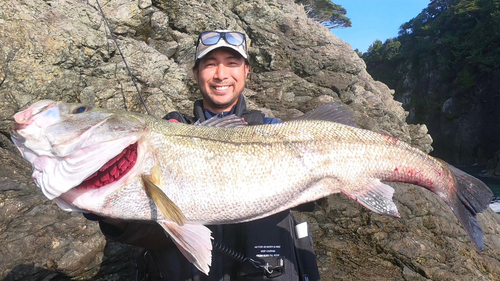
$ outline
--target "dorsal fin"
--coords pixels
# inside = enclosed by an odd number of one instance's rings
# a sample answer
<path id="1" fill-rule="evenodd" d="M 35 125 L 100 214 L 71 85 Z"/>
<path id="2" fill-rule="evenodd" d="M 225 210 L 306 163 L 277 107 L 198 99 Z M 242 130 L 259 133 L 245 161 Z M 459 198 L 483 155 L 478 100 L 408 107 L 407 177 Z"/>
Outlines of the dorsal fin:
<path id="1" fill-rule="evenodd" d="M 344 107 L 337 103 L 327 103 L 329 104 L 324 104 L 310 111 L 299 117 L 292 119 L 293 120 L 318 120 L 335 122 L 354 127 L 358 127 L 352 120 L 354 117 L 354 115 Z"/>

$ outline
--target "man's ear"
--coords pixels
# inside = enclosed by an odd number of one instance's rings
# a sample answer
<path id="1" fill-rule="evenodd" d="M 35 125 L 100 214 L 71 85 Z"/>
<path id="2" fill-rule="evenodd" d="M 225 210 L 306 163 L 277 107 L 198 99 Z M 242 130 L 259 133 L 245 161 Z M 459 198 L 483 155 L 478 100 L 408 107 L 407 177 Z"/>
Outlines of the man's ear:
<path id="1" fill-rule="evenodd" d="M 198 81 L 198 73 L 199 75 L 198 70 L 197 68 L 194 68 L 192 69 L 194 77 L 196 81 L 197 83 Z"/>
<path id="2" fill-rule="evenodd" d="M 247 78 L 250 70 L 250 65 L 249 64 L 245 64 L 245 78 Z"/>

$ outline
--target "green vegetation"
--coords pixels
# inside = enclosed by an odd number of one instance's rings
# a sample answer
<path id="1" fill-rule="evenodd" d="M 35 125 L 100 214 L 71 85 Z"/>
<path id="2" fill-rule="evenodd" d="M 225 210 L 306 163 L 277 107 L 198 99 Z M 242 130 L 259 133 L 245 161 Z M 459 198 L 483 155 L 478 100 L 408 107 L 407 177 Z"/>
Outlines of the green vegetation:
<path id="1" fill-rule="evenodd" d="M 329 29 L 343 27 L 351 27 L 351 22 L 349 18 L 345 16 L 347 11 L 340 5 L 336 4 L 329 0 L 296 0 L 295 2 L 298 4 L 303 5 L 306 12 L 309 18 L 316 20 L 329 28 Z"/>
<path id="2" fill-rule="evenodd" d="M 385 42 L 375 41 L 361 57 L 366 61 L 368 71 L 374 78 L 383 82 L 398 92 L 412 91 L 413 95 L 424 94 L 429 89 L 405 89 L 405 80 L 409 77 L 414 81 L 418 82 L 426 76 L 428 80 L 437 79 L 433 84 L 440 84 L 439 89 L 447 89 L 448 93 L 438 93 L 433 97 L 424 97 L 438 103 L 450 97 L 455 97 L 465 102 L 472 100 L 473 92 L 479 88 L 479 81 L 484 81 L 493 71 L 497 71 L 500 64 L 500 0 L 432 0 L 427 7 L 416 17 L 401 26 L 397 38 L 390 39 Z M 424 106 L 421 113 L 425 114 L 428 109 Z M 422 102 L 423 98 L 411 100 Z"/>

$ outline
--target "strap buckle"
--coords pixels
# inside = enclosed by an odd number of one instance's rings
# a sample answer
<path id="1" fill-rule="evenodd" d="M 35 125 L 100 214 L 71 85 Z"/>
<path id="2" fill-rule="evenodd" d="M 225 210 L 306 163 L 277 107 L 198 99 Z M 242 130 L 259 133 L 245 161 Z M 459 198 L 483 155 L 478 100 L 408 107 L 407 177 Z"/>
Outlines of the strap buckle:
<path id="1" fill-rule="evenodd" d="M 263 271 L 264 275 L 265 275 L 269 278 L 274 278 L 280 276 L 284 273 L 284 261 L 282 257 L 277 257 L 275 265 L 273 265 L 268 262 L 264 264 L 258 261 L 248 258 L 246 259 L 251 263 L 257 268 L 261 268 Z"/>

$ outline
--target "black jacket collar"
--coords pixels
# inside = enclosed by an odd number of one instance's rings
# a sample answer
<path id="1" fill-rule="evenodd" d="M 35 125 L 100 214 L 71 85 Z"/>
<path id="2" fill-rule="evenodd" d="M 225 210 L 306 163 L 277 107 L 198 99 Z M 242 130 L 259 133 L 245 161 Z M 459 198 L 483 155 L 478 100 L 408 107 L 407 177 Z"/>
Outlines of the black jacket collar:
<path id="1" fill-rule="evenodd" d="M 200 120 L 200 122 L 202 122 L 206 120 L 205 113 L 203 107 L 203 100 L 196 100 L 194 104 L 193 114 L 194 114 L 196 120 Z M 241 117 L 243 113 L 246 109 L 246 103 L 245 98 L 243 94 L 240 94 L 240 95 L 236 104 L 234 108 L 234 112 L 236 116 Z"/>

